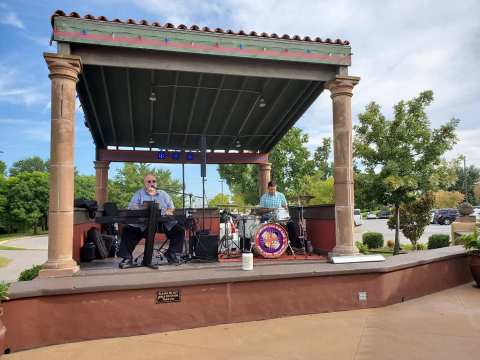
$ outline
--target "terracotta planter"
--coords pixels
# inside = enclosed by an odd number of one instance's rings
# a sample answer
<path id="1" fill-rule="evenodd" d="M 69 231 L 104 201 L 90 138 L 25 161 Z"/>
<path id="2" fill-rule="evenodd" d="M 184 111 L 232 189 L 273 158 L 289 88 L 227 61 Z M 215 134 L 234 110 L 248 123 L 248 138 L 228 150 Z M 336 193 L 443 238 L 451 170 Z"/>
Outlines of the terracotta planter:
<path id="1" fill-rule="evenodd" d="M 469 256 L 469 263 L 472 276 L 476 282 L 478 287 L 480 287 L 480 251 L 476 250 L 477 251 L 472 251 Z"/>

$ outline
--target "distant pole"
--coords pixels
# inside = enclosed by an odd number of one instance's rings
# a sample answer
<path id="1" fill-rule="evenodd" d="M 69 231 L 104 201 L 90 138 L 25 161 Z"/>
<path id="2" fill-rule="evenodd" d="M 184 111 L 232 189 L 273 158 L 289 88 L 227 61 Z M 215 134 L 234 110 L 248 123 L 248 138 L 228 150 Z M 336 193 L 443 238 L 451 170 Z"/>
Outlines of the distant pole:
<path id="1" fill-rule="evenodd" d="M 223 200 L 224 194 L 224 190 L 223 186 L 224 180 L 222 179 L 218 181 L 221 183 L 221 188 L 222 202 Z"/>
<path id="2" fill-rule="evenodd" d="M 464 185 L 465 197 L 465 201 L 468 202 L 468 197 L 467 180 L 466 163 L 466 156 L 463 156 L 464 174 Z"/>

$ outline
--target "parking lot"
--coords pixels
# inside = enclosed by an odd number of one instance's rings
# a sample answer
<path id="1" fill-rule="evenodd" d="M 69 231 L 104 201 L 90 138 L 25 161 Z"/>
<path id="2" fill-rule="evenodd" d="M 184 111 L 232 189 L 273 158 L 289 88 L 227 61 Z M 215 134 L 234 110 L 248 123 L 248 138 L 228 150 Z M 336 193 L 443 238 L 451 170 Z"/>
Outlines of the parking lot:
<path id="1" fill-rule="evenodd" d="M 395 236 L 395 231 L 388 228 L 386 219 L 364 219 L 362 225 L 355 227 L 354 234 L 354 241 L 361 241 L 363 233 L 372 231 L 382 233 L 384 236 L 385 243 L 389 240 L 394 240 Z M 422 243 L 427 243 L 430 235 L 437 234 L 446 234 L 450 235 L 450 225 L 430 224 L 425 230 L 419 242 Z M 400 242 L 403 244 L 410 244 L 410 241 L 400 232 Z"/>

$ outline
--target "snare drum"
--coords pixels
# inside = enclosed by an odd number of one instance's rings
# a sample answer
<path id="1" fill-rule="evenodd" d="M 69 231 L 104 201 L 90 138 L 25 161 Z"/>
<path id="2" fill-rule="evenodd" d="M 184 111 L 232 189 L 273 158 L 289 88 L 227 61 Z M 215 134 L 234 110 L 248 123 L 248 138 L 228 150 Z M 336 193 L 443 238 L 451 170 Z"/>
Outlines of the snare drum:
<path id="1" fill-rule="evenodd" d="M 238 223 L 238 233 L 240 237 L 244 237 L 244 223 L 245 225 L 245 238 L 250 239 L 252 239 L 255 234 L 256 229 L 257 227 L 260 223 L 260 218 L 259 216 L 251 215 L 246 215 L 244 216 L 239 218 Z"/>
<path id="2" fill-rule="evenodd" d="M 278 258 L 285 252 L 288 246 L 288 234 L 285 228 L 281 224 L 271 223 L 257 225 L 253 245 L 253 249 L 255 253 L 265 258 Z"/>
<path id="3" fill-rule="evenodd" d="M 277 208 L 273 210 L 273 216 L 272 218 L 273 222 L 277 222 L 284 223 L 289 221 L 290 219 L 290 217 L 288 209 L 282 208 Z"/>

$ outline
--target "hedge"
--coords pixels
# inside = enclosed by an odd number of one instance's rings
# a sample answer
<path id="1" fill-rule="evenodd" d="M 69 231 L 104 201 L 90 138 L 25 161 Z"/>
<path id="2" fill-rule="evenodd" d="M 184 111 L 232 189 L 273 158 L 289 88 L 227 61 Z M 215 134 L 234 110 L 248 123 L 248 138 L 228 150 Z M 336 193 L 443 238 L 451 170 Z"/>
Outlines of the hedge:
<path id="1" fill-rule="evenodd" d="M 362 235 L 362 240 L 363 244 L 367 245 L 369 249 L 371 249 L 380 248 L 384 246 L 384 240 L 383 235 L 382 233 L 372 232 L 367 232 Z"/>
<path id="2" fill-rule="evenodd" d="M 446 234 L 434 234 L 429 237 L 428 242 L 428 249 L 433 249 L 447 247 L 450 245 L 450 236 Z"/>

